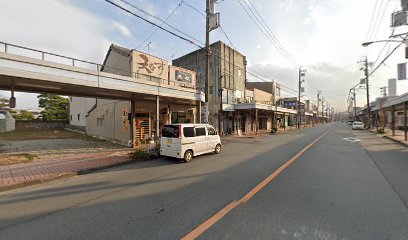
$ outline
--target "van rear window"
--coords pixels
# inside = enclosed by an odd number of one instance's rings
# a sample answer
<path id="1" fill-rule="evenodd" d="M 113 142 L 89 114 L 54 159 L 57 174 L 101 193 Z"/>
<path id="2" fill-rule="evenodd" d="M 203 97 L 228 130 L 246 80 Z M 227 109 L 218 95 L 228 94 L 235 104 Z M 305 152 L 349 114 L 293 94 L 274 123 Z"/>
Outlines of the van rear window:
<path id="1" fill-rule="evenodd" d="M 165 125 L 162 130 L 162 137 L 173 138 L 178 138 L 179 136 L 179 127 L 174 125 Z"/>

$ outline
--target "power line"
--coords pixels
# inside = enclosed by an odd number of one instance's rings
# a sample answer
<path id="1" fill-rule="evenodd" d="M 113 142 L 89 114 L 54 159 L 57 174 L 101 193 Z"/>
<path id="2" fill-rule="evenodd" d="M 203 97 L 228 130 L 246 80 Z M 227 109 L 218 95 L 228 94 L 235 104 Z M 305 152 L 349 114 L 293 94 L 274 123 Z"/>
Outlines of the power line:
<path id="1" fill-rule="evenodd" d="M 198 13 L 204 18 L 206 18 L 206 15 L 205 17 L 204 12 L 202 12 L 192 5 L 187 2 L 184 2 L 182 3 L 194 10 Z"/>
<path id="2" fill-rule="evenodd" d="M 192 44 L 201 50 L 205 50 L 206 49 L 195 42 L 189 39 L 171 31 L 147 19 L 123 7 L 115 3 L 110 0 L 105 0 L 105 1 L 118 8 L 154 26 L 172 35 Z M 225 59 L 217 54 L 213 52 L 211 53 L 215 56 L 216 56 L 230 64 L 234 65 L 236 67 L 241 70 L 243 70 L 250 75 L 265 82 L 273 82 L 264 79 L 269 79 L 267 78 L 263 79 L 263 78 L 256 75 L 256 74 L 252 73 L 246 69 L 244 69 L 237 65 Z M 282 87 L 284 91 L 298 93 L 298 91 L 292 89 L 282 84 L 280 84 L 282 90 Z M 158 19 L 162 21 L 159 17 Z M 125 0 L 121 0 L 119 1 L 123 1 Z M 169 26 L 171 25 L 165 24 Z"/>
<path id="3" fill-rule="evenodd" d="M 181 5 L 183 2 L 183 0 L 180 1 L 180 2 L 171 12 L 166 18 L 160 25 L 160 26 L 164 26 L 162 25 L 167 22 L 167 21 L 176 11 Z M 138 49 L 145 43 L 156 33 L 159 28 L 155 28 L 155 30 L 146 38 L 145 39 L 145 40 L 140 43 L 135 49 Z"/>
<path id="4" fill-rule="evenodd" d="M 196 42 L 201 43 L 203 46 L 204 44 L 204 43 L 192 36 L 188 34 L 183 32 L 175 27 L 169 24 L 160 18 L 147 12 L 142 9 L 131 3 L 126 0 L 118 0 L 121 2 L 145 14 L 159 21 L 165 25 L 172 29 L 180 34 L 184 35 L 184 36 L 192 39 Z M 127 9 L 115 3 L 114 3 L 110 0 L 104 0 L 106 1 L 117 7 L 118 7 L 127 12 L 129 13 L 131 12 Z M 154 26 L 158 26 L 158 24 L 152 22 L 152 21 L 145 19 L 144 20 L 149 22 L 150 23 L 156 25 Z M 130 13 L 133 15 L 135 15 L 135 13 Z M 162 29 L 163 31 L 163 29 L 160 25 L 160 29 Z M 139 14 L 137 17 L 141 18 L 140 17 Z"/>
<path id="5" fill-rule="evenodd" d="M 247 1 L 242 1 L 247 5 L 248 9 L 242 4 L 241 0 L 238 0 L 238 2 L 244 10 L 246 13 L 254 23 L 261 31 L 269 41 L 278 51 L 287 61 L 297 66 L 298 65 L 296 61 L 287 54 L 284 49 L 283 50 L 272 36 L 271 38 L 271 35 L 268 30 L 264 28 L 260 20 L 259 19 L 246 2 Z M 254 17 L 250 14 L 249 11 L 251 11 Z M 253 18 L 256 17 L 257 21 Z"/>
<path id="6" fill-rule="evenodd" d="M 403 45 L 406 39 L 405 37 L 404 40 L 404 41 L 397 45 L 383 60 L 370 72 L 368 76 L 371 76 L 380 66 L 381 68 L 382 63 L 383 65 L 387 59 L 402 45 Z"/>
<path id="7" fill-rule="evenodd" d="M 287 60 L 296 66 L 299 65 L 296 60 L 292 57 L 280 43 L 269 27 L 263 19 L 262 17 L 256 9 L 254 5 L 250 2 L 253 7 L 253 11 L 251 7 L 246 1 L 243 1 L 246 6 L 242 5 L 241 1 L 239 0 L 240 5 L 244 8 L 245 12 L 249 15 L 251 19 L 257 26 L 268 39 L 272 44 L 281 54 Z M 247 10 L 248 8 L 251 13 L 252 13 L 252 17 Z M 253 18 L 254 16 L 257 21 L 257 23 Z"/>
<path id="8" fill-rule="evenodd" d="M 183 2 L 184 4 L 192 9 L 198 13 L 205 19 L 207 17 L 202 12 L 192 5 L 186 2 Z M 236 49 L 237 49 L 234 45 L 225 31 L 221 25 L 220 24 L 220 29 L 225 36 L 228 41 L 233 48 Z"/>
<path id="9" fill-rule="evenodd" d="M 384 9 L 382 12 L 382 14 L 380 18 L 378 19 L 377 23 L 378 24 L 374 26 L 374 30 L 375 29 L 372 33 L 371 39 L 377 38 L 376 37 L 377 35 L 381 25 L 381 23 L 388 8 L 389 4 L 391 0 L 387 0 L 385 4 Z M 380 7 L 381 10 L 382 2 L 384 1 L 382 1 Z"/>
<path id="10" fill-rule="evenodd" d="M 296 65 L 299 65 L 292 55 L 286 50 L 278 39 L 264 19 L 255 6 L 252 2 L 251 0 L 247 0 L 250 4 L 259 17 L 262 21 L 265 29 L 269 30 L 269 32 L 272 37 L 280 48 L 293 60 Z M 247 5 L 248 7 L 248 4 Z"/>
<path id="11" fill-rule="evenodd" d="M 369 39 L 368 38 L 372 29 L 372 25 L 374 20 L 374 16 L 375 18 L 378 2 L 378 0 L 376 0 L 373 10 L 371 17 L 371 18 L 370 22 L 369 27 L 366 34 L 365 41 L 366 43 Z"/>
<path id="12" fill-rule="evenodd" d="M 234 49 L 237 49 L 232 42 L 227 34 L 224 30 L 220 24 L 220 30 L 222 31 L 229 42 Z"/>

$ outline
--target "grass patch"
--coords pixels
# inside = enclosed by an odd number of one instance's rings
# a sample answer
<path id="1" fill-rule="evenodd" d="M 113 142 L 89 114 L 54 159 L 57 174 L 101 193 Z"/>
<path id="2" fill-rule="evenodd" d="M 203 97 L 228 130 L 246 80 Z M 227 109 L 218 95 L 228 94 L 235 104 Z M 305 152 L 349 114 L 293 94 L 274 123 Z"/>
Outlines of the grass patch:
<path id="1" fill-rule="evenodd" d="M 14 164 L 27 163 L 33 161 L 37 156 L 25 153 L 23 154 L 10 155 L 1 157 L 0 162 L 0 166 L 5 165 L 10 165 Z"/>
<path id="2" fill-rule="evenodd" d="M 75 132 L 64 130 L 15 130 L 13 131 L 0 133 L 0 140 L 7 141 L 14 141 L 29 140 L 50 139 L 59 139 L 76 138 L 83 137 L 83 134 L 82 134 Z"/>

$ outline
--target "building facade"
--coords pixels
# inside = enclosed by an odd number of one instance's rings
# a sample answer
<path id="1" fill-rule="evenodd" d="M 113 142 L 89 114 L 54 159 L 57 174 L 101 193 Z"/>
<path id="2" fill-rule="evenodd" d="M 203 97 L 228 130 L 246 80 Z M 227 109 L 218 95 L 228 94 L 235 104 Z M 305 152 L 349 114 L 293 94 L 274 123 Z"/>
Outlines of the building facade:
<path id="1" fill-rule="evenodd" d="M 89 111 L 94 107 L 96 100 L 95 98 L 72 97 L 71 97 L 70 96 L 69 113 L 69 119 L 70 125 L 74 128 L 78 130 L 85 131 L 86 123 L 86 118 L 88 114 Z"/>
<path id="2" fill-rule="evenodd" d="M 210 71 L 208 103 L 208 111 L 209 115 L 208 120 L 221 134 L 231 133 L 233 128 L 233 111 L 229 111 L 228 108 L 223 108 L 223 105 L 232 105 L 238 103 L 240 100 L 245 98 L 246 79 L 246 68 L 247 62 L 245 56 L 222 42 L 218 41 L 210 45 L 211 52 L 210 59 Z M 206 76 L 205 72 L 206 68 L 206 51 L 202 49 L 187 54 L 171 61 L 173 65 L 191 70 L 197 72 L 197 78 L 196 87 L 205 92 L 205 86 Z"/>
<path id="3" fill-rule="evenodd" d="M 85 127 L 85 132 L 90 135 L 128 145 L 130 140 L 136 145 L 150 141 L 160 135 L 160 129 L 164 124 L 175 123 L 195 123 L 201 106 L 199 101 L 189 100 L 178 97 L 162 97 L 146 94 L 144 95 L 135 95 L 133 101 L 118 99 L 100 99 L 102 98 L 95 99 L 72 97 L 70 103 L 70 112 L 72 116 L 71 124 Z M 167 61 L 145 53 L 111 44 L 100 71 L 126 76 L 143 81 L 150 82 L 153 88 L 159 85 L 165 85 L 175 89 L 190 89 L 195 91 L 196 79 L 196 75 L 194 71 L 168 65 Z M 199 91 L 197 94 L 202 95 Z"/>

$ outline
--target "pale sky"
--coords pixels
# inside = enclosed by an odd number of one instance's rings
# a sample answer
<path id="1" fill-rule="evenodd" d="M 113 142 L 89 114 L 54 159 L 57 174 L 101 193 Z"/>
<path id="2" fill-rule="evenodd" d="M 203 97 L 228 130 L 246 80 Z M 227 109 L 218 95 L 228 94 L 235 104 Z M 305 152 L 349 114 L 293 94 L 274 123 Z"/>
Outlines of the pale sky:
<path id="1" fill-rule="evenodd" d="M 307 97 L 316 102 L 317 90 L 323 91 L 323 97 L 339 110 L 345 110 L 348 89 L 356 84 L 362 76 L 358 62 L 365 53 L 370 62 L 380 62 L 395 44 L 386 47 L 379 57 L 383 44 L 378 43 L 367 49 L 362 48 L 360 44 L 367 40 L 385 40 L 391 35 L 390 14 L 401 8 L 398 0 L 251 0 L 269 27 L 285 48 L 307 71 L 305 87 Z M 135 48 L 155 30 L 150 25 L 130 15 L 123 12 L 102 0 L 1 0 L 0 5 L 0 41 L 16 44 L 101 63 L 110 44 L 114 43 L 129 48 Z M 281 83 L 293 89 L 297 88 L 297 67 L 285 60 L 250 19 L 237 0 L 219 0 L 215 10 L 221 13 L 221 25 L 238 51 L 247 56 L 249 68 Z M 185 3 L 191 4 L 203 13 L 205 8 L 205 0 L 184 0 L 167 22 L 178 29 L 204 42 L 205 24 L 204 18 Z M 139 50 L 148 52 L 148 42 L 150 53 L 170 61 L 196 49 L 194 46 L 159 30 Z M 371 101 L 380 94 L 379 88 L 387 85 L 387 79 L 396 77 L 396 64 L 405 61 L 402 47 L 371 77 Z M 153 15 L 165 19 L 181 1 L 177 0 L 127 0 Z M 17 93 L 17 108 L 37 108 L 35 94 Z M 219 30 L 214 30 L 211 34 L 211 42 L 221 40 L 229 44 L 224 34 Z M 408 91 L 408 80 L 398 82 L 398 94 Z M 362 90 L 358 95 L 358 105 L 364 105 L 366 98 Z M 0 95 L 9 97 L 9 92 L 0 91 Z M 395 32 L 404 32 L 399 27 Z M 143 15 L 135 9 L 131 10 Z M 374 17 L 369 30 L 374 11 Z"/>

